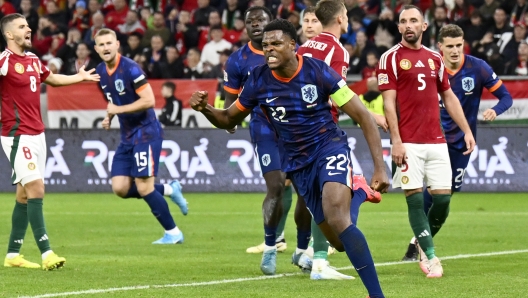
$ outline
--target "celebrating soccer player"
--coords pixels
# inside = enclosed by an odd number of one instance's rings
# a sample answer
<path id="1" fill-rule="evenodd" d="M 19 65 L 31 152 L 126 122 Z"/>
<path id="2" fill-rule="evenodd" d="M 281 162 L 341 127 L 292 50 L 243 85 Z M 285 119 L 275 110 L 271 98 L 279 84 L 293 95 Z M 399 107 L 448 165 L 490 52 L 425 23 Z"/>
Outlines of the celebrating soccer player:
<path id="1" fill-rule="evenodd" d="M 352 220 L 358 214 L 351 214 L 352 187 L 352 167 L 346 133 L 340 129 L 334 121 L 330 112 L 331 106 L 328 101 L 329 96 L 346 113 L 360 124 L 370 149 L 374 163 L 374 173 L 371 184 L 377 190 L 385 192 L 388 186 L 388 180 L 382 155 L 380 134 L 374 120 L 359 99 L 348 87 L 342 77 L 322 61 L 297 55 L 295 51 L 296 30 L 291 23 L 282 19 L 271 21 L 264 29 L 262 45 L 266 64 L 255 68 L 251 72 L 237 101 L 227 109 L 219 110 L 207 104 L 208 92 L 201 91 L 193 93 L 190 102 L 192 108 L 203 113 L 208 120 L 218 128 L 231 129 L 254 109 L 262 109 L 275 130 L 284 150 L 281 160 L 281 167 L 291 180 L 305 201 L 316 222 L 332 245 L 340 251 L 346 251 L 351 262 L 356 269 L 371 297 L 384 297 L 365 237 Z"/>
<path id="2" fill-rule="evenodd" d="M 511 95 L 491 68 L 485 61 L 463 53 L 464 33 L 458 25 L 450 24 L 442 27 L 439 32 L 438 39 L 438 46 L 442 52 L 451 87 L 461 104 L 466 118 L 473 134 L 476 137 L 478 111 L 482 94 L 484 87 L 500 100 L 494 107 L 483 112 L 484 120 L 491 121 L 511 107 L 513 102 Z M 440 103 L 441 120 L 447 143 L 451 167 L 452 177 L 451 193 L 459 192 L 462 186 L 464 174 L 469 161 L 470 155 L 464 154 L 465 149 L 464 133 L 449 114 L 444 105 Z M 417 250 L 415 244 L 415 237 L 413 237 L 407 251 L 402 260 L 407 261 L 417 260 Z M 429 190 L 423 191 L 424 199 L 424 211 L 428 214 L 433 202 L 433 198 Z M 432 229 L 432 236 L 437 233 L 438 229 Z"/>
<path id="3" fill-rule="evenodd" d="M 45 188 L 43 179 L 47 152 L 44 130 L 40 109 L 40 87 L 41 81 L 53 86 L 71 85 L 83 81 L 99 81 L 99 76 L 93 73 L 94 69 L 87 71 L 82 66 L 78 74 L 70 76 L 54 74 L 45 66 L 41 62 L 36 55 L 25 50 L 31 49 L 31 30 L 24 16 L 20 14 L 9 14 L 2 18 L 0 22 L 2 33 L 7 43 L 7 48 L 0 56 L 0 85 L 2 96 L 1 122 L 2 126 L 1 144 L 13 169 L 12 183 L 17 185 L 16 192 L 16 201 L 12 216 L 12 227 L 8 247 L 8 252 L 4 262 L 4 267 L 41 268 L 39 264 L 27 261 L 23 256 L 19 254 L 28 225 L 31 225 L 35 241 L 42 255 L 42 269 L 51 270 L 62 267 L 66 260 L 55 253 L 51 250 L 50 244 L 43 217 L 43 200 L 45 192 Z"/>
<path id="4" fill-rule="evenodd" d="M 393 179 L 393 188 L 403 188 L 407 203 L 409 220 L 423 257 L 420 263 L 421 270 L 430 278 L 442 277 L 443 271 L 442 265 L 436 256 L 432 237 L 440 228 L 448 216 L 451 193 L 451 171 L 447 144 L 440 123 L 440 114 L 438 102 L 438 93 L 442 98 L 447 112 L 464 133 L 462 147 L 465 155 L 471 154 L 475 146 L 475 141 L 471 130 L 465 118 L 460 102 L 450 87 L 445 67 L 439 54 L 421 45 L 422 34 L 427 27 L 420 9 L 412 5 L 405 5 L 399 17 L 399 30 L 402 35 L 402 41 L 382 55 L 377 70 L 378 84 L 384 100 L 384 108 L 390 131 L 392 144 L 392 158 L 397 167 Z M 433 197 L 433 204 L 427 216 L 423 209 L 423 185 L 425 179 Z"/>
<path id="5" fill-rule="evenodd" d="M 163 195 L 170 195 L 171 199 L 179 206 L 183 214 L 188 214 L 187 202 L 181 194 L 181 186 L 178 181 L 173 181 L 170 185 L 154 184 L 159 165 L 159 160 L 163 139 L 163 131 L 153 109 L 155 102 L 153 91 L 140 67 L 132 60 L 122 56 L 118 53 L 119 45 L 115 32 L 109 29 L 100 29 L 95 36 L 95 49 L 104 62 L 97 66 L 96 71 L 101 76 L 100 85 L 102 91 L 108 101 L 107 114 L 102 123 L 104 129 L 109 129 L 113 117 L 117 115 L 119 120 L 121 133 L 121 142 L 118 147 L 113 158 L 111 173 L 112 177 L 112 188 L 115 194 L 123 198 L 143 198 L 165 231 L 164 236 L 152 244 L 170 244 L 183 243 L 183 234 L 176 225 Z"/>

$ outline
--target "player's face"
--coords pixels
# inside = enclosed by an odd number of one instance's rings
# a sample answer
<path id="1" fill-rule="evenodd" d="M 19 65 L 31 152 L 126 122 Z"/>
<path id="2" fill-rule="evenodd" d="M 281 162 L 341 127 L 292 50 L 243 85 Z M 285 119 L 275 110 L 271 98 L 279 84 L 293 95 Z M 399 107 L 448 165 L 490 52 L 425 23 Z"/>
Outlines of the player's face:
<path id="1" fill-rule="evenodd" d="M 262 10 L 255 10 L 250 12 L 246 14 L 245 23 L 246 29 L 250 40 L 256 43 L 262 43 L 263 30 L 266 25 L 270 22 L 269 16 Z"/>
<path id="2" fill-rule="evenodd" d="M 449 37 L 445 37 L 442 42 L 438 42 L 439 49 L 442 51 L 444 60 L 451 64 L 455 64 L 461 61 L 463 53 L 463 48 L 464 42 L 463 37 L 459 37 L 453 38 Z"/>
<path id="3" fill-rule="evenodd" d="M 406 42 L 410 44 L 416 44 L 417 42 L 421 42 L 421 37 L 424 30 L 425 32 L 427 25 L 423 20 L 423 18 L 419 11 L 415 9 L 407 9 L 401 12 L 398 26 L 399 30 L 403 37 Z"/>
<path id="4" fill-rule="evenodd" d="M 295 59 L 295 41 L 286 34 L 285 34 L 280 30 L 271 31 L 265 32 L 263 37 L 262 44 L 264 54 L 266 62 L 270 69 L 274 70 L 286 66 L 291 59 Z"/>
<path id="5" fill-rule="evenodd" d="M 31 48 L 31 30 L 25 18 L 17 18 L 11 22 L 6 31 L 6 36 L 10 39 L 14 41 L 16 45 L 23 49 L 27 49 Z"/>
<path id="6" fill-rule="evenodd" d="M 97 36 L 95 42 L 96 42 L 95 49 L 98 54 L 102 60 L 106 63 L 112 62 L 115 60 L 119 47 L 119 41 L 116 40 L 116 37 L 111 34 L 105 34 L 107 35 Z"/>
<path id="7" fill-rule="evenodd" d="M 314 13 L 305 13 L 303 17 L 303 19 L 302 30 L 307 39 L 310 39 L 316 36 L 323 31 L 322 26 L 322 25 L 317 18 Z"/>

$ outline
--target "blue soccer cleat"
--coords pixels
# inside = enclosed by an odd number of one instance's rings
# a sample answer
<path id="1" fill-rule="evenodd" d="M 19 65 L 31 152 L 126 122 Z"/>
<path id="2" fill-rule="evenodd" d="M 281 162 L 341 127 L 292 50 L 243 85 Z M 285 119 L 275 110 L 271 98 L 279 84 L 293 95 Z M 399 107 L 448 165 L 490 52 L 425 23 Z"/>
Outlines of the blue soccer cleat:
<path id="1" fill-rule="evenodd" d="M 172 235 L 165 233 L 163 237 L 160 239 L 152 243 L 153 244 L 182 244 L 184 240 L 183 233 L 180 232 L 178 235 Z"/>
<path id="2" fill-rule="evenodd" d="M 183 197 L 182 192 L 182 187 L 179 181 L 175 180 L 170 183 L 170 185 L 173 190 L 173 192 L 170 196 L 171 200 L 176 204 L 178 205 L 183 215 L 187 215 L 188 211 L 188 205 L 187 200 Z"/>
<path id="3" fill-rule="evenodd" d="M 266 275 L 274 275 L 276 271 L 276 262 L 277 250 L 275 247 L 274 249 L 268 250 L 263 252 L 262 259 L 260 267 L 262 272 Z"/>

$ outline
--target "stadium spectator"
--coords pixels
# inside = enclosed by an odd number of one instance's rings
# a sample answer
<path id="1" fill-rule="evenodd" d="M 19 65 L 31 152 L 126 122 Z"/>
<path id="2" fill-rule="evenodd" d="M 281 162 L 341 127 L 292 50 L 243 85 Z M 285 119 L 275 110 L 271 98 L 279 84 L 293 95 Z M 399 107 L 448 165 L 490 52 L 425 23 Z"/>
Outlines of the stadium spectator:
<path id="1" fill-rule="evenodd" d="M 301 33 L 302 31 L 301 20 L 300 13 L 297 11 L 292 11 L 287 18 L 288 21 L 293 24 L 294 28 L 296 29 L 298 33 Z"/>
<path id="2" fill-rule="evenodd" d="M 92 15 L 92 25 L 87 31 L 84 36 L 84 42 L 88 44 L 92 47 L 96 44 L 95 43 L 94 37 L 98 30 L 99 30 L 106 27 L 106 25 L 104 21 L 104 15 L 99 11 Z"/>
<path id="3" fill-rule="evenodd" d="M 39 20 L 38 27 L 35 33 L 32 34 L 32 46 L 35 50 L 37 55 L 41 56 L 47 53 L 51 46 L 53 35 L 59 33 L 52 29 L 52 24 L 50 20 L 47 16 L 42 16 Z"/>
<path id="4" fill-rule="evenodd" d="M 82 36 L 79 30 L 74 27 L 69 30 L 67 34 L 67 38 L 65 43 L 61 46 L 57 52 L 56 57 L 60 58 L 63 62 L 67 63 L 76 59 L 76 49 L 78 44 L 82 42 Z"/>
<path id="5" fill-rule="evenodd" d="M 165 44 L 161 36 L 155 35 L 151 37 L 150 47 L 145 47 L 143 53 L 145 57 L 147 65 L 148 73 L 149 78 L 152 73 L 154 63 L 162 61 L 166 59 Z"/>
<path id="6" fill-rule="evenodd" d="M 140 11 L 141 20 L 140 20 L 144 28 L 148 29 L 153 28 L 153 15 L 151 9 L 148 7 L 142 7 Z"/>
<path id="7" fill-rule="evenodd" d="M 527 31 L 525 22 L 519 21 L 515 25 L 513 34 L 508 34 L 506 33 L 502 35 L 502 39 L 499 43 L 499 50 L 502 56 L 508 58 L 517 56 L 520 43 L 524 41 L 526 43 L 526 35 Z"/>
<path id="8" fill-rule="evenodd" d="M 37 11 L 32 6 L 31 0 L 22 0 L 20 4 L 20 9 L 17 11 L 25 17 L 32 32 L 36 32 L 38 27 L 39 16 Z"/>
<path id="9" fill-rule="evenodd" d="M 356 52 L 354 45 L 353 45 L 346 43 L 343 45 L 349 54 L 350 59 L 349 66 L 347 73 L 350 74 L 360 74 L 361 70 L 359 67 L 360 62 L 360 58 L 359 53 Z"/>
<path id="10" fill-rule="evenodd" d="M 512 10 L 510 14 L 510 24 L 509 22 L 510 27 L 513 27 L 517 22 L 522 21 L 523 21 L 524 17 L 526 14 L 528 6 L 526 0 L 517 0 L 515 5 Z"/>
<path id="11" fill-rule="evenodd" d="M 16 13 L 16 10 L 14 6 L 7 0 L 0 0 L 0 13 L 4 16 L 9 14 Z"/>
<path id="12" fill-rule="evenodd" d="M 528 76 L 528 45 L 526 41 L 522 41 L 519 45 L 518 51 L 518 55 L 513 59 L 506 62 L 504 73 L 506 75 L 511 75 Z"/>
<path id="13" fill-rule="evenodd" d="M 356 44 L 356 39 L 357 33 L 361 31 L 365 31 L 365 29 L 363 25 L 362 20 L 357 17 L 358 16 L 353 16 L 353 17 L 349 19 L 349 23 L 348 32 L 340 36 L 343 43 L 348 43 L 354 45 Z"/>
<path id="14" fill-rule="evenodd" d="M 433 22 L 431 23 L 423 34 L 423 38 L 422 42 L 424 46 L 428 47 L 434 50 L 437 50 L 437 46 L 436 43 L 439 31 L 445 25 L 451 23 L 447 15 L 446 8 L 438 5 L 435 9 Z"/>
<path id="15" fill-rule="evenodd" d="M 70 60 L 65 63 L 64 68 L 64 73 L 67 75 L 72 75 L 77 74 L 82 66 L 89 70 L 94 68 L 98 65 L 98 61 L 90 58 L 91 51 L 86 43 L 78 43 L 76 49 L 76 58 Z"/>
<path id="16" fill-rule="evenodd" d="M 112 9 L 106 14 L 105 23 L 108 28 L 117 31 L 117 26 L 125 23 L 126 17 L 129 9 L 128 6 L 127 2 L 124 0 L 113 0 L 113 9 Z"/>
<path id="17" fill-rule="evenodd" d="M 76 27 L 81 33 L 82 34 L 90 27 L 89 25 L 90 21 L 89 16 L 89 12 L 86 8 L 86 2 L 84 1 L 77 1 L 75 5 L 75 10 L 73 14 L 72 18 L 68 24 L 69 27 Z"/>
<path id="18" fill-rule="evenodd" d="M 471 14 L 475 8 L 469 3 L 469 0 L 455 0 L 455 5 L 451 13 L 451 17 L 449 18 L 451 22 L 456 22 L 462 19 L 469 19 L 471 15 Z"/>
<path id="19" fill-rule="evenodd" d="M 378 83 L 376 77 L 369 77 L 367 80 L 367 92 L 363 94 L 359 95 L 359 98 L 369 111 L 375 114 L 385 116 L 384 109 L 383 98 L 378 88 Z"/>
<path id="20" fill-rule="evenodd" d="M 174 46 L 167 46 L 165 50 L 166 59 L 157 61 L 153 63 L 152 71 L 150 77 L 153 78 L 175 79 L 179 79 L 183 78 L 183 71 L 184 67 L 183 60 L 180 56 L 177 50 Z"/>
<path id="21" fill-rule="evenodd" d="M 200 27 L 200 34 L 198 44 L 198 49 L 202 52 L 204 45 L 210 41 L 210 28 L 213 26 L 221 26 L 221 20 L 220 15 L 218 11 L 214 10 L 209 13 L 208 21 L 209 25 Z"/>
<path id="22" fill-rule="evenodd" d="M 238 0 L 226 0 L 226 4 L 224 9 L 222 12 L 222 23 L 223 27 L 229 30 L 235 29 L 235 26 L 236 20 L 241 19 L 242 15 L 242 11 L 240 9 L 238 4 Z M 211 25 L 210 21 L 208 25 Z"/>
<path id="23" fill-rule="evenodd" d="M 481 40 L 488 29 L 483 19 L 479 10 L 474 10 L 471 15 L 470 19 L 466 21 L 458 22 L 458 25 L 463 29 L 465 42 L 472 47 Z"/>
<path id="24" fill-rule="evenodd" d="M 377 48 L 379 53 L 382 53 L 389 49 L 394 45 L 396 40 L 400 40 L 401 36 L 399 33 L 396 23 L 394 19 L 394 14 L 392 10 L 386 7 L 381 13 L 377 19 L 370 22 L 366 28 L 365 32 L 369 40 L 373 40 Z"/>
<path id="25" fill-rule="evenodd" d="M 210 28 L 211 41 L 206 44 L 203 49 L 201 59 L 202 63 L 208 63 L 211 67 L 216 65 L 220 62 L 218 52 L 222 51 L 226 49 L 231 49 L 232 44 L 227 41 L 223 38 L 224 33 L 223 32 L 222 27 L 218 25 L 219 26 L 214 26 Z"/>
<path id="26" fill-rule="evenodd" d="M 481 59 L 487 62 L 497 74 L 502 74 L 504 71 L 504 62 L 500 54 L 499 48 L 494 41 L 492 32 L 487 32 L 484 36 L 471 50 L 471 55 Z"/>
<path id="27" fill-rule="evenodd" d="M 349 19 L 353 19 L 351 18 L 356 17 L 361 20 L 365 19 L 366 14 L 364 10 L 359 6 L 358 1 L 359 0 L 345 0 L 344 2 L 347 9 L 347 15 Z"/>
<path id="28" fill-rule="evenodd" d="M 483 4 L 478 9 L 485 23 L 490 23 L 493 21 L 493 17 L 496 9 L 501 5 L 499 1 L 495 0 L 485 0 Z"/>
<path id="29" fill-rule="evenodd" d="M 147 29 L 143 38 L 142 42 L 143 46 L 147 46 L 151 43 L 152 37 L 156 35 L 161 37 L 165 45 L 172 43 L 172 37 L 169 29 L 165 27 L 165 20 L 163 14 L 160 12 L 155 12 L 153 16 L 154 16 L 153 23 L 153 28 Z"/>
<path id="30" fill-rule="evenodd" d="M 365 32 L 361 31 L 358 31 L 356 35 L 356 41 L 354 57 L 359 57 L 359 61 L 358 59 L 357 64 L 358 69 L 356 73 L 358 73 L 367 65 L 366 58 L 366 54 L 370 51 L 377 51 L 375 44 L 367 39 Z"/>
<path id="31" fill-rule="evenodd" d="M 130 10 L 129 9 L 126 16 L 125 23 L 117 26 L 117 31 L 123 34 L 129 35 L 130 33 L 135 32 L 139 33 L 143 35 L 145 33 L 145 29 L 139 20 L 139 15 L 136 11 Z"/>
<path id="32" fill-rule="evenodd" d="M 197 0 L 198 5 L 197 9 L 193 11 L 193 15 L 192 19 L 194 24 L 198 27 L 207 26 L 209 25 L 209 20 L 208 22 L 210 12 L 215 11 L 215 9 L 214 8 L 210 6 L 210 0 Z"/>
<path id="33" fill-rule="evenodd" d="M 447 7 L 446 2 L 445 0 L 434 0 L 432 4 L 426 9 L 424 13 L 425 21 L 429 24 L 431 24 L 434 20 L 434 14 L 437 6 L 438 7 L 444 7 L 448 18 L 450 18 L 451 14 L 451 10 Z"/>
<path id="34" fill-rule="evenodd" d="M 62 32 L 66 33 L 68 29 L 67 27 L 68 23 L 68 20 L 66 14 L 62 11 L 60 11 L 58 6 L 56 2 L 52 0 L 50 0 L 46 2 L 46 11 L 47 13 L 45 15 L 50 21 L 53 24 Z"/>
<path id="35" fill-rule="evenodd" d="M 128 35 L 128 36 L 126 45 L 122 46 L 122 55 L 129 58 L 133 60 L 137 63 L 139 63 L 141 54 L 143 53 L 143 48 L 141 45 L 141 41 L 143 37 L 139 32 L 133 32 Z"/>
<path id="36" fill-rule="evenodd" d="M 233 52 L 237 50 L 245 45 L 249 42 L 249 36 L 248 36 L 246 28 L 244 28 L 240 34 L 238 42 L 234 43 L 232 49 Z"/>
<path id="37" fill-rule="evenodd" d="M 177 31 L 178 17 L 179 12 L 177 8 L 176 7 L 172 7 L 169 11 L 165 20 L 165 25 L 169 30 L 170 31 L 172 36 L 174 36 L 175 35 Z"/>
<path id="38" fill-rule="evenodd" d="M 198 46 L 198 40 L 199 35 L 197 27 L 194 24 L 190 23 L 191 18 L 190 17 L 190 13 L 187 11 L 181 11 L 179 15 L 179 21 L 177 25 L 177 32 L 174 37 L 177 50 L 182 56 L 186 53 L 188 49 Z"/>
<path id="39" fill-rule="evenodd" d="M 200 51 L 196 48 L 190 48 L 187 53 L 187 57 L 184 63 L 185 65 L 183 78 L 189 79 L 193 79 L 191 80 L 202 78 L 203 68 L 203 64 L 200 60 L 200 55 L 201 55 Z"/>
<path id="40" fill-rule="evenodd" d="M 498 43 L 504 33 L 508 32 L 512 32 L 514 30 L 508 25 L 507 20 L 507 15 L 503 7 L 499 7 L 495 10 L 494 17 L 494 24 L 491 29 L 493 36 L 493 41 L 496 45 Z"/>
<path id="41" fill-rule="evenodd" d="M 378 55 L 375 51 L 368 51 L 366 55 L 366 66 L 361 70 L 362 79 L 366 79 L 375 76 L 376 68 L 377 65 L 379 60 Z"/>
<path id="42" fill-rule="evenodd" d="M 303 5 L 299 3 L 295 1 L 297 0 L 280 0 L 280 4 L 273 13 L 274 13 L 279 20 L 279 18 L 283 19 L 287 19 L 293 11 L 295 11 L 299 13 L 305 8 L 304 5 Z"/>
<path id="43" fill-rule="evenodd" d="M 101 12 L 101 5 L 98 0 L 89 0 L 88 3 L 88 9 L 90 17 L 90 25 L 93 25 L 92 20 L 93 19 L 93 15 L 97 12 Z"/>
<path id="44" fill-rule="evenodd" d="M 204 69 L 203 78 L 213 78 L 218 79 L 219 83 L 217 91 L 218 90 L 219 91 L 223 90 L 223 83 L 225 64 L 227 60 L 232 53 L 233 52 L 229 49 L 225 49 L 222 51 L 218 51 L 219 59 L 219 63 L 208 69 Z"/>
<path id="45" fill-rule="evenodd" d="M 268 5 L 266 4 L 266 0 L 250 0 L 248 4 L 248 7 L 258 6 L 267 7 Z"/>
<path id="46" fill-rule="evenodd" d="M 162 109 L 161 113 L 158 117 L 159 121 L 165 126 L 178 127 L 182 127 L 182 116 L 183 104 L 182 100 L 175 97 L 176 85 L 172 82 L 168 81 L 163 83 L 161 93 L 166 102 Z"/>
<path id="47" fill-rule="evenodd" d="M 63 61 L 59 58 L 52 58 L 47 62 L 47 66 L 50 71 L 55 74 L 60 74 L 63 63 Z"/>
<path id="48" fill-rule="evenodd" d="M 244 20 L 242 19 L 237 19 L 233 28 L 234 29 L 227 30 L 225 33 L 224 38 L 229 42 L 233 44 L 238 42 L 242 33 L 245 28 Z"/>

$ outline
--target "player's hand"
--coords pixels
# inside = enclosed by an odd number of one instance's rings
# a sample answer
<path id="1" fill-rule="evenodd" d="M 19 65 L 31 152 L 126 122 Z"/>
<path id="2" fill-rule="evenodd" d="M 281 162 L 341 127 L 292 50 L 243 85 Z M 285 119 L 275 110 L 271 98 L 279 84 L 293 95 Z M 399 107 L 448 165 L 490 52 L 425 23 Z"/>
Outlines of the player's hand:
<path id="1" fill-rule="evenodd" d="M 233 127 L 235 128 L 230 129 L 226 129 L 226 132 L 230 134 L 234 134 L 236 132 L 237 128 L 237 126 Z"/>
<path id="2" fill-rule="evenodd" d="M 110 114 L 114 114 L 114 115 L 122 113 L 120 107 L 110 102 L 109 102 L 107 106 L 107 113 Z"/>
<path id="3" fill-rule="evenodd" d="M 197 91 L 192 94 L 192 95 L 189 101 L 190 107 L 196 111 L 201 111 L 205 109 L 207 105 L 208 101 L 208 92 L 206 91 Z"/>
<path id="4" fill-rule="evenodd" d="M 388 124 L 386 120 L 385 116 L 373 113 L 371 113 L 375 120 L 377 125 L 382 128 L 384 132 L 388 132 Z"/>
<path id="5" fill-rule="evenodd" d="M 471 153 L 474 149 L 476 145 L 475 139 L 474 138 L 472 134 L 471 133 L 469 134 L 465 134 L 464 139 L 466 144 L 466 148 L 469 149 L 463 153 L 463 155 L 467 155 Z"/>
<path id="6" fill-rule="evenodd" d="M 400 167 L 406 163 L 407 156 L 406 155 L 406 150 L 403 144 L 399 143 L 400 144 L 393 144 L 391 152 L 393 161 L 394 161 L 397 166 Z"/>
<path id="7" fill-rule="evenodd" d="M 373 175 L 371 181 L 370 185 L 372 189 L 377 191 L 381 193 L 386 193 L 388 190 L 390 183 L 389 184 L 389 179 L 387 175 L 386 171 L 384 168 L 379 170 L 375 170 Z"/>
<path id="8" fill-rule="evenodd" d="M 91 69 L 87 71 L 85 70 L 85 66 L 83 65 L 79 70 L 78 75 L 80 75 L 83 80 L 86 81 L 96 81 L 96 82 L 100 81 L 100 77 L 99 74 L 95 73 L 95 68 Z"/>
<path id="9" fill-rule="evenodd" d="M 109 117 L 105 117 L 102 122 L 102 127 L 106 130 L 110 129 L 110 123 L 111 125 L 110 119 Z"/>
<path id="10" fill-rule="evenodd" d="M 488 109 L 483 112 L 483 116 L 484 120 L 489 121 L 494 121 L 497 116 L 496 111 L 492 109 Z"/>

